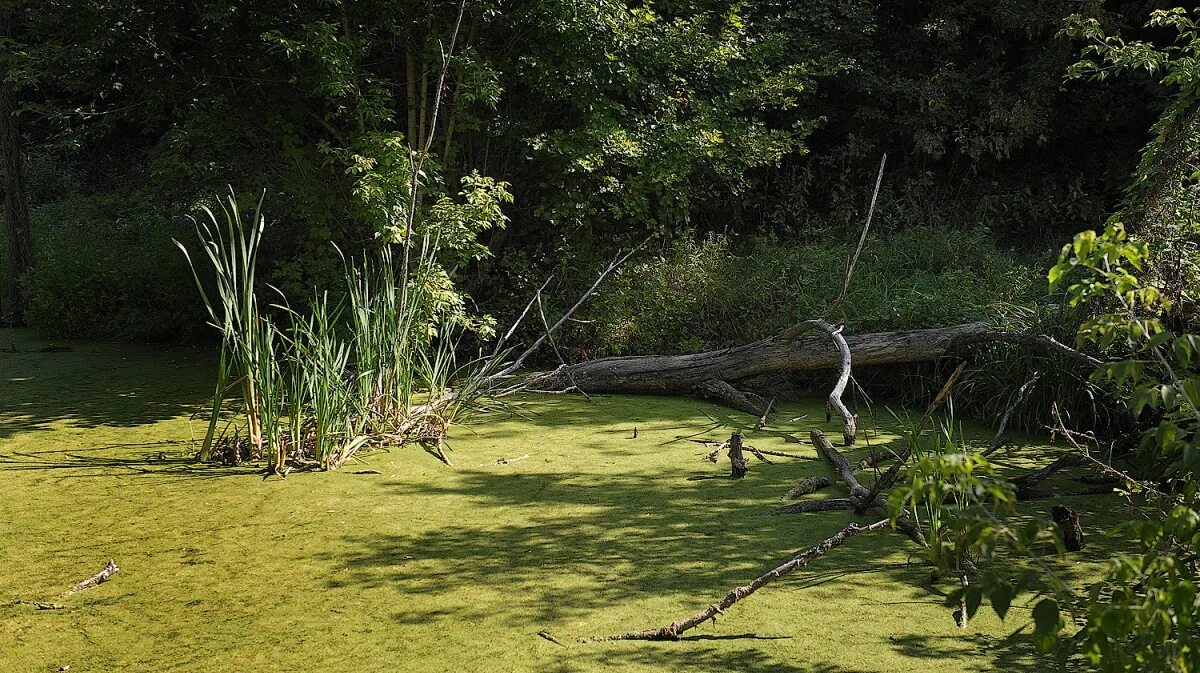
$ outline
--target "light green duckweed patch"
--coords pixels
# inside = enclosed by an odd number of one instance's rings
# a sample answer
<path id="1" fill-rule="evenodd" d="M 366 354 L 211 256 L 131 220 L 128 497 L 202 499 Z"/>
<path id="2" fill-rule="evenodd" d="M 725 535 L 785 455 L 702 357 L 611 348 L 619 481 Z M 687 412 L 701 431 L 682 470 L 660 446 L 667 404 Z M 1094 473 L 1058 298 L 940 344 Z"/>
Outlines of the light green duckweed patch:
<path id="1" fill-rule="evenodd" d="M 916 549 L 897 533 L 862 537 L 736 606 L 719 623 L 696 629 L 683 642 L 578 644 L 577 638 L 657 626 L 689 614 L 854 519 L 849 513 L 764 517 L 797 479 L 826 470 L 815 459 L 754 463 L 745 481 L 698 477 L 725 475 L 729 466 L 699 462 L 706 448 L 676 436 L 720 437 L 752 418 L 690 400 L 637 397 L 542 397 L 523 400 L 520 415 L 497 417 L 452 433 L 452 470 L 416 447 L 376 452 L 334 474 L 304 473 L 264 481 L 250 468 L 194 466 L 187 439 L 204 434 L 203 419 L 188 420 L 208 392 L 211 363 L 199 352 L 75 344 L 73 352 L 29 352 L 43 343 L 10 331 L 0 333 L 0 348 L 14 341 L 19 351 L 0 356 L 0 671 L 203 671 L 718 671 L 761 672 L 974 671 L 1055 668 L 1056 659 L 1037 659 L 1021 633 L 1029 610 L 1014 608 L 1005 624 L 983 610 L 966 631 L 956 628 L 941 598 L 950 585 L 933 585 Z M 784 405 L 772 430 L 747 433 L 754 446 L 817 456 L 810 446 L 789 441 L 782 429 L 804 438 L 813 426 L 835 432 L 818 403 Z M 101 569 L 110 557 L 122 568 L 113 580 L 78 594 L 63 596 L 74 583 Z M 1071 498 L 1095 533 L 1115 500 Z M 1095 569 L 1082 558 L 1061 564 L 1077 584 Z M 63 609 L 37 610 L 36 602 L 57 602 Z M 883 433 L 871 440 L 876 447 L 895 438 Z M 566 647 L 538 636 L 545 630 Z"/>

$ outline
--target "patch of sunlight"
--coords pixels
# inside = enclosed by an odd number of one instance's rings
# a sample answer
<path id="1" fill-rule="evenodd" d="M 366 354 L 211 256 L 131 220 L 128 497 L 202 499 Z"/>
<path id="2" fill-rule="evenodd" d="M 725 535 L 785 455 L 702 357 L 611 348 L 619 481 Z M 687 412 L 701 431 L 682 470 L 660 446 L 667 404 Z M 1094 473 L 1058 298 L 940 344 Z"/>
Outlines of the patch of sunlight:
<path id="1" fill-rule="evenodd" d="M 747 479 L 728 480 L 729 466 L 701 461 L 708 448 L 681 437 L 720 439 L 741 427 L 752 445 L 817 458 L 806 437 L 812 427 L 833 432 L 819 400 L 782 405 L 766 430 L 754 431 L 752 418 L 691 399 L 533 397 L 522 400 L 520 415 L 496 416 L 451 434 L 453 469 L 416 447 L 377 451 L 336 473 L 298 473 L 265 482 L 254 468 L 209 467 L 190 462 L 199 427 L 188 419 L 209 392 L 212 360 L 192 352 L 80 346 L 74 353 L 0 358 L 0 380 L 39 379 L 3 395 L 33 412 L 0 420 L 0 512 L 0 670 L 145 671 L 533 671 L 791 672 L 1045 670 L 1058 664 L 1036 657 L 1024 636 L 1008 637 L 1029 621 L 1029 611 L 1015 606 L 1006 623 L 982 613 L 966 631 L 956 628 L 942 598 L 950 585 L 932 585 L 915 549 L 899 534 L 866 536 L 753 596 L 683 642 L 580 644 L 578 638 L 659 626 L 699 610 L 726 592 L 854 519 L 844 512 L 785 517 L 764 516 L 800 478 L 827 471 L 819 461 L 779 458 L 772 464 L 753 462 Z M 113 580 L 72 596 L 64 591 L 99 570 L 112 557 L 122 569 Z M 1111 500 L 1073 498 L 1091 528 L 1101 525 Z M 870 441 L 875 450 L 899 440 L 884 427 Z M 1071 567 L 1082 577 L 1090 557 L 1078 557 Z M 61 610 L 36 610 L 36 602 L 59 602 Z M 967 432 L 980 443 L 991 434 L 978 427 Z M 110 391 L 136 389 L 137 398 L 115 397 Z M 566 647 L 537 635 L 546 631 Z"/>

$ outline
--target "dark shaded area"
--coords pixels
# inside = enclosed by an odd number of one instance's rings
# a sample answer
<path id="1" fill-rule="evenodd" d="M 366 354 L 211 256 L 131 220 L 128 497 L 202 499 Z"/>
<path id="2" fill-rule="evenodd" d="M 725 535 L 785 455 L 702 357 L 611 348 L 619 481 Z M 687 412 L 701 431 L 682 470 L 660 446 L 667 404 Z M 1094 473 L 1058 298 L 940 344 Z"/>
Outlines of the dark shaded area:
<path id="1" fill-rule="evenodd" d="M 171 349 L 148 349 L 124 350 L 116 346 L 74 343 L 70 352 L 37 352 L 48 344 L 63 345 L 35 338 L 29 331 L 0 328 L 0 346 L 6 349 L 16 347 L 16 352 L 0 351 L 0 440 L 25 432 L 33 432 L 56 423 L 67 422 L 78 428 L 113 427 L 134 427 L 194 413 L 200 409 L 209 393 L 209 355 L 199 350 Z"/>

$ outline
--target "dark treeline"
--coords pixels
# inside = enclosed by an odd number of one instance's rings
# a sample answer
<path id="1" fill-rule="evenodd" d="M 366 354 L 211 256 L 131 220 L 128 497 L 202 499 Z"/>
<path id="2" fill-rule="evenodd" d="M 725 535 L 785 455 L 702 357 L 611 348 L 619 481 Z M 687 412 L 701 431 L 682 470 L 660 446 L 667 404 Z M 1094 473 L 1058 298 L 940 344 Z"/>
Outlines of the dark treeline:
<path id="1" fill-rule="evenodd" d="M 1136 35 L 1154 3 L 1041 1 L 872 2 L 670 1 L 647 4 L 610 1 L 470 2 L 455 36 L 456 2 L 220 0 L 153 4 L 134 0 L 8 2 L 5 97 L 18 113 L 14 152 L 23 155 L 34 248 L 33 268 L 16 281 L 29 304 L 26 321 L 51 333 L 133 339 L 179 339 L 203 323 L 185 265 L 169 240 L 190 228 L 185 217 L 230 185 L 243 196 L 264 190 L 272 233 L 264 251 L 267 280 L 291 296 L 308 296 L 311 286 L 339 286 L 342 263 L 330 240 L 350 254 L 389 232 L 405 192 L 408 151 L 428 143 L 427 198 L 455 197 L 474 173 L 508 183 L 507 227 L 479 234 L 490 253 L 457 270 L 458 283 L 485 310 L 502 316 L 516 309 L 547 274 L 558 270 L 557 294 L 571 296 L 611 251 L 653 235 L 649 262 L 631 269 L 596 306 L 596 322 L 565 337 L 581 354 L 686 349 L 728 341 L 734 328 L 720 320 L 727 307 L 792 303 L 780 325 L 822 300 L 827 290 L 813 276 L 837 278 L 861 221 L 881 154 L 888 154 L 877 232 L 898 242 L 878 249 L 877 267 L 918 277 L 929 239 L 960 237 L 934 246 L 943 257 L 917 303 L 895 310 L 896 299 L 862 297 L 850 318 L 866 328 L 926 324 L 961 317 L 946 307 L 1011 299 L 1035 284 L 1022 274 L 1024 256 L 1056 249 L 1072 232 L 1100 224 L 1115 207 L 1166 100 L 1147 75 L 1097 83 L 1065 79 L 1081 45 L 1063 33 L 1068 13 L 1095 15 L 1110 29 Z M 761 267 L 759 289 L 743 287 L 732 265 Z M 453 39 L 454 54 L 441 92 L 437 82 Z M 6 313 L 18 320 L 20 298 L 5 297 Z M 966 302 L 941 299 L 952 288 Z"/>

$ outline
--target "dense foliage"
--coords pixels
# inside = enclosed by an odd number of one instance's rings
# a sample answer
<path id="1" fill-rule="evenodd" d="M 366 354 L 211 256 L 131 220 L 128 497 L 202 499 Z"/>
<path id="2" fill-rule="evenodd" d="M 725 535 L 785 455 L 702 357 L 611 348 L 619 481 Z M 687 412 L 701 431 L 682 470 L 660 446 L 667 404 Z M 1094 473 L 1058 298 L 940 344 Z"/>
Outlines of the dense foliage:
<path id="1" fill-rule="evenodd" d="M 741 258 L 789 241 L 824 242 L 835 255 L 865 207 L 867 180 L 883 151 L 891 156 L 880 207 L 881 231 L 931 225 L 949 233 L 966 227 L 1009 247 L 1099 223 L 1116 202 L 1148 127 L 1163 104 L 1146 77 L 1110 83 L 1062 82 L 1080 43 L 1061 32 L 1072 2 L 776 2 L 468 2 L 459 34 L 453 35 L 458 3 L 208 0 L 154 5 L 130 0 L 9 0 L 17 19 L 6 57 L 24 132 L 37 263 L 27 284 L 33 324 L 57 333 L 165 340 L 191 333 L 203 314 L 174 300 L 186 293 L 188 274 L 165 241 L 189 227 L 178 219 L 230 185 L 243 194 L 265 189 L 277 234 L 264 252 L 264 277 L 293 296 L 307 296 L 312 286 L 335 286 L 342 266 L 329 240 L 351 253 L 396 233 L 411 168 L 408 151 L 429 144 L 422 172 L 423 202 L 491 192 L 505 181 L 509 227 L 471 236 L 494 258 L 445 260 L 461 286 L 492 312 L 512 313 L 550 271 L 559 270 L 558 294 L 574 295 L 610 250 L 653 234 L 667 256 L 714 232 Z M 1128 2 L 1094 9 L 1096 20 L 1119 28 L 1142 21 L 1146 3 Z M 620 337 L 613 350 L 656 344 L 662 338 L 651 332 Z M 439 72 L 452 38 L 458 40 L 449 75 L 439 88 Z M 770 293 L 746 299 L 768 306 Z"/>
<path id="2" fill-rule="evenodd" d="M 1166 47 L 1109 33 L 1096 19 L 1071 16 L 1071 31 L 1091 41 L 1071 73 L 1101 79 L 1129 68 L 1150 71 L 1174 94 L 1137 169 L 1125 207 L 1110 218 L 1103 229 L 1080 232 L 1063 250 L 1048 274 L 1051 290 L 1064 290 L 1067 305 L 1082 316 L 1076 343 L 1103 354 L 1091 380 L 1121 401 L 1136 426 L 1134 448 L 1070 427 L 1058 416 L 1055 430 L 1084 460 L 1114 482 L 1127 501 L 1132 516 L 1111 533 L 1127 540 L 1125 550 L 1112 558 L 1103 577 L 1080 593 L 1040 559 L 1047 539 L 1063 550 L 1063 530 L 1048 521 L 1013 518 L 1013 492 L 985 459 L 946 441 L 913 465 L 907 482 L 892 494 L 893 511 L 926 509 L 943 525 L 945 542 L 931 546 L 931 561 L 940 569 L 964 577 L 964 586 L 948 598 L 970 616 L 987 600 L 1003 619 L 1017 594 L 1035 592 L 1033 619 L 1036 644 L 1045 651 L 1058 647 L 1081 655 L 1101 671 L 1200 671 L 1198 568 L 1196 560 L 1200 538 L 1200 338 L 1194 306 L 1200 293 L 1196 272 L 1197 215 L 1200 211 L 1200 155 L 1195 126 L 1200 89 L 1197 15 L 1178 8 L 1153 13 L 1146 27 L 1168 29 L 1175 39 Z M 977 582 L 967 587 L 965 565 L 985 564 Z"/>

